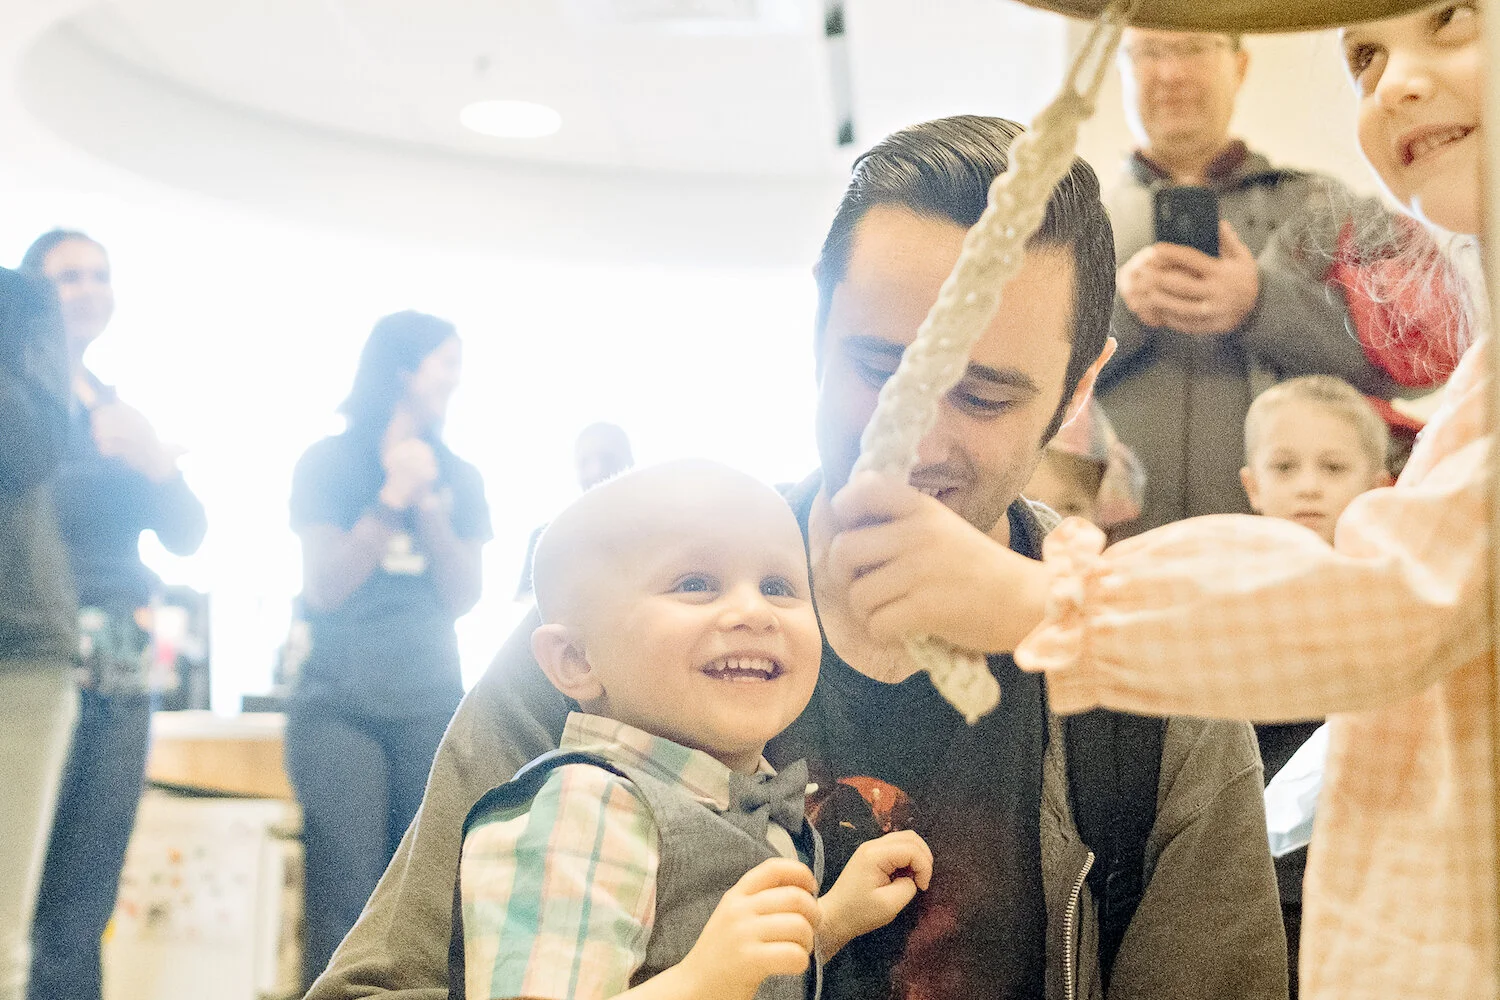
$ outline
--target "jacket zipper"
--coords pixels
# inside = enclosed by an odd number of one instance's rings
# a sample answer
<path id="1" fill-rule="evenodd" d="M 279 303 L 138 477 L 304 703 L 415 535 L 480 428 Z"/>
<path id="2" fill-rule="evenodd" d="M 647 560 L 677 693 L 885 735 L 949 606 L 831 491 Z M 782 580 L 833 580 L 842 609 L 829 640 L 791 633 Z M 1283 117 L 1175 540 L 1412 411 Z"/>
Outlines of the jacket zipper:
<path id="1" fill-rule="evenodd" d="M 1075 933 L 1082 890 L 1086 879 L 1095 861 L 1095 855 L 1089 850 L 1082 869 L 1076 877 L 1070 893 L 1068 907 L 1065 913 L 1063 928 L 1063 953 L 1064 1000 L 1076 1000 L 1075 994 L 1076 988 Z"/>

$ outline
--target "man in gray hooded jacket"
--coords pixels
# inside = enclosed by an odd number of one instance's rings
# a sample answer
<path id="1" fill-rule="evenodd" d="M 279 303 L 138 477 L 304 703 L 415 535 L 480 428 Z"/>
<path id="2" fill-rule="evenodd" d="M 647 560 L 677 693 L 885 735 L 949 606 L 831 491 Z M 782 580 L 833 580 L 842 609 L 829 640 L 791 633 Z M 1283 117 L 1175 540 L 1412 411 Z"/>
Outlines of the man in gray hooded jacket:
<path id="1" fill-rule="evenodd" d="M 1139 456 L 1147 471 L 1146 501 L 1140 518 L 1113 531 L 1117 539 L 1184 518 L 1218 513 L 1251 513 L 1240 480 L 1244 417 L 1254 396 L 1279 381 L 1304 374 L 1328 374 L 1343 378 L 1365 394 L 1390 400 L 1399 390 L 1394 380 L 1367 357 L 1352 328 L 1342 292 L 1323 282 L 1346 220 L 1383 232 L 1389 222 L 1374 199 L 1357 199 L 1336 181 L 1318 174 L 1277 167 L 1228 134 L 1236 97 L 1250 61 L 1237 36 L 1129 28 L 1124 39 L 1120 64 L 1126 114 L 1141 148 L 1126 162 L 1123 178 L 1108 200 L 1119 264 L 1118 296 L 1111 325 L 1120 347 L 1099 379 L 1097 395 L 1121 437 Z M 1207 186 L 1217 194 L 1221 224 L 1219 257 L 1156 240 L 1154 196 L 1160 189 L 1179 185 Z M 1295 229 L 1297 246 L 1319 251 L 1299 259 L 1283 251 L 1282 230 Z"/>
<path id="2" fill-rule="evenodd" d="M 834 498 L 848 481 L 870 409 L 948 274 L 1020 127 L 1000 119 L 960 117 L 918 125 L 891 135 L 859 160 L 817 265 L 818 472 L 786 493 L 808 539 L 814 596 L 825 641 L 818 685 L 807 711 L 766 749 L 773 766 L 805 758 L 816 787 L 808 809 L 827 847 L 827 882 L 860 842 L 899 828 L 917 831 L 934 850 L 931 888 L 892 925 L 851 942 L 825 970 L 823 995 L 831 1000 L 961 1000 L 1230 1000 L 1283 1000 L 1287 987 L 1282 927 L 1266 837 L 1259 756 L 1248 724 L 1170 719 L 1153 754 L 1154 823 L 1144 841 L 1139 902 L 1112 963 L 1104 968 L 1089 874 L 1098 857 L 1081 836 L 1073 809 L 1096 789 L 1071 789 L 1063 724 L 1048 713 L 1043 683 L 1002 654 L 989 659 L 1004 692 L 999 709 L 969 727 L 904 655 L 855 626 L 828 560 L 836 558 Z M 904 501 L 922 509 L 933 545 L 920 547 L 935 572 L 924 594 L 938 610 L 983 616 L 974 581 L 989 553 L 1007 549 L 1036 557 L 1053 515 L 1018 497 L 1049 437 L 1084 404 L 1108 350 L 1114 252 L 1094 173 L 1080 160 L 1056 191 L 1019 275 L 924 442 L 910 485 L 894 483 Z M 473 802 L 531 758 L 556 746 L 569 705 L 549 685 L 530 654 L 535 615 L 523 623 L 458 711 L 438 753 L 422 808 L 361 918 L 309 995 L 310 1000 L 375 996 L 430 1000 L 446 997 L 449 932 L 462 823 Z M 1118 757 L 1121 770 L 1142 762 Z"/>

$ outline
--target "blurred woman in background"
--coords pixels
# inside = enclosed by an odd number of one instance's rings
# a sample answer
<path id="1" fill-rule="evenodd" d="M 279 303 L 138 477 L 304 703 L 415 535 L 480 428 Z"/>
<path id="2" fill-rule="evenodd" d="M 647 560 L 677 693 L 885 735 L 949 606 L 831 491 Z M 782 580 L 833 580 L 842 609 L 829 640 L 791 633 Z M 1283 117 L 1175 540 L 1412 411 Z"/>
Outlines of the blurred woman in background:
<path id="1" fill-rule="evenodd" d="M 292 487 L 291 522 L 303 545 L 304 606 L 311 642 L 292 697 L 286 739 L 288 767 L 303 809 L 306 879 L 305 979 L 310 985 L 356 920 L 419 806 L 437 745 L 463 693 L 454 621 L 473 607 L 481 593 L 480 552 L 492 533 L 480 474 L 445 447 L 441 435 L 446 409 L 461 375 L 461 346 L 452 323 L 408 310 L 378 321 L 362 351 L 352 391 L 341 408 L 347 429 L 312 446 L 297 464 Z"/>
<path id="2" fill-rule="evenodd" d="M 163 444 L 145 415 L 128 405 L 84 366 L 85 352 L 107 327 L 115 309 L 109 260 L 103 247 L 82 233 L 54 229 L 37 239 L 27 251 L 20 270 L 49 280 L 56 290 L 65 328 L 71 380 L 71 415 L 66 448 L 55 485 L 56 512 L 79 602 L 79 716 L 59 798 L 35 916 L 29 996 L 35 1000 L 98 1000 L 102 995 L 100 940 L 113 910 L 126 850 L 142 788 L 149 740 L 150 704 L 147 682 L 150 605 L 161 582 L 139 559 L 139 535 L 150 529 L 173 554 L 190 555 L 198 549 L 206 529 L 205 512 L 177 469 L 178 450 Z"/>

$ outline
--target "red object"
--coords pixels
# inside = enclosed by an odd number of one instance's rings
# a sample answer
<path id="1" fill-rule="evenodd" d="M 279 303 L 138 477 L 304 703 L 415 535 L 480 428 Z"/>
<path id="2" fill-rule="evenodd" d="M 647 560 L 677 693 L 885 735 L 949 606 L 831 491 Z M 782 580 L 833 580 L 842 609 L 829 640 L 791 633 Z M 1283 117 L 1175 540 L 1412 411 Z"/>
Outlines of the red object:
<path id="1" fill-rule="evenodd" d="M 1386 371 L 1397 383 L 1410 388 L 1434 388 L 1444 383 L 1457 366 L 1464 316 L 1444 288 L 1434 288 L 1432 279 L 1451 274 L 1451 266 L 1426 231 L 1410 220 L 1401 220 L 1403 242 L 1421 249 L 1418 253 L 1391 252 L 1388 248 L 1367 258 L 1358 247 L 1352 221 L 1345 224 L 1340 233 L 1336 254 L 1325 280 L 1343 289 L 1351 319 L 1360 343 L 1371 362 Z M 1382 412 L 1393 427 L 1408 427 L 1414 422 L 1383 406 Z"/>
<path id="2" fill-rule="evenodd" d="M 1425 425 L 1423 421 L 1398 411 L 1391 403 L 1378 397 L 1365 396 L 1366 400 L 1376 412 L 1394 432 L 1400 434 L 1404 432 L 1406 437 L 1411 437 L 1422 430 Z"/>

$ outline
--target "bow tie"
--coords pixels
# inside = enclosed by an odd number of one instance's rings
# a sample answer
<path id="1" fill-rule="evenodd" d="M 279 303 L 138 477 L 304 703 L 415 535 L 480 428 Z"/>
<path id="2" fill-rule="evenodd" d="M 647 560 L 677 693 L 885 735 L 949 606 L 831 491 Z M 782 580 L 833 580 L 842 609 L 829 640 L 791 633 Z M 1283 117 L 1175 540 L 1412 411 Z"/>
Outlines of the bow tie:
<path id="1" fill-rule="evenodd" d="M 794 835 L 800 832 L 805 818 L 808 771 L 806 760 L 799 760 L 774 775 L 762 774 L 751 775 L 731 774 L 730 781 L 731 813 L 739 812 L 755 821 L 754 825 L 759 828 L 757 836 L 764 837 L 764 823 L 772 819 Z"/>

